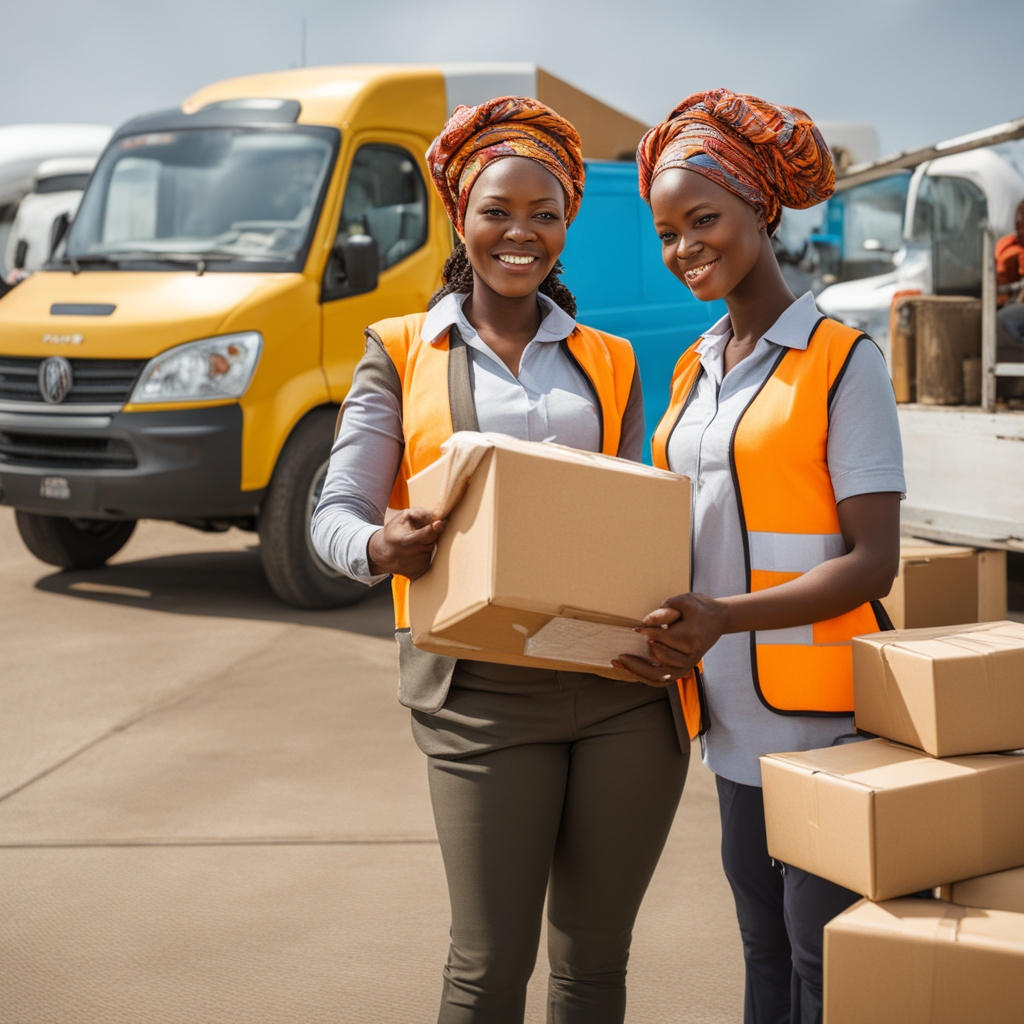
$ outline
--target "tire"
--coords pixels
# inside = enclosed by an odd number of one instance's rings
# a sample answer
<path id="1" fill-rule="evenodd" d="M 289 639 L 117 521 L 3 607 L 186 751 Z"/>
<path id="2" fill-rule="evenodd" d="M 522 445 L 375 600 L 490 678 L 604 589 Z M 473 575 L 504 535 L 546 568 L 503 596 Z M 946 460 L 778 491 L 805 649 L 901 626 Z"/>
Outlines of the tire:
<path id="1" fill-rule="evenodd" d="M 65 569 L 86 569 L 99 567 L 125 546 L 136 526 L 136 520 L 94 520 L 41 515 L 16 510 L 16 524 L 22 539 L 29 551 L 41 561 Z"/>
<path id="2" fill-rule="evenodd" d="M 320 409 L 309 414 L 295 429 L 283 448 L 260 513 L 258 528 L 261 562 L 271 588 L 282 603 L 302 609 L 330 609 L 350 606 L 362 600 L 370 589 L 345 576 L 322 561 L 315 551 L 310 534 L 310 523 L 326 474 L 337 415 L 333 409 Z"/>

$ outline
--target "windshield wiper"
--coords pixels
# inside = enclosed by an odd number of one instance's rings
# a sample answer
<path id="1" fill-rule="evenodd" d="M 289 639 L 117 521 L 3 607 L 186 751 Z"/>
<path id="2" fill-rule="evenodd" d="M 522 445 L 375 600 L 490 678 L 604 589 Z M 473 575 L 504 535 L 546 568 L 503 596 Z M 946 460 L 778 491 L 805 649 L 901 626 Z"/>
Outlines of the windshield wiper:
<path id="1" fill-rule="evenodd" d="M 109 255 L 103 254 L 83 254 L 81 255 L 66 255 L 63 261 L 71 265 L 73 274 L 78 274 L 83 266 L 117 266 L 118 260 Z"/>
<path id="2" fill-rule="evenodd" d="M 276 258 L 268 255 L 242 254 L 226 250 L 212 249 L 213 250 L 192 253 L 171 251 L 133 250 L 123 252 L 86 254 L 64 257 L 65 261 L 70 264 L 73 272 L 77 274 L 83 266 L 118 266 L 123 263 L 138 262 L 159 262 L 194 265 L 198 274 L 202 275 L 205 271 L 207 263 L 255 260 L 272 261 Z"/>

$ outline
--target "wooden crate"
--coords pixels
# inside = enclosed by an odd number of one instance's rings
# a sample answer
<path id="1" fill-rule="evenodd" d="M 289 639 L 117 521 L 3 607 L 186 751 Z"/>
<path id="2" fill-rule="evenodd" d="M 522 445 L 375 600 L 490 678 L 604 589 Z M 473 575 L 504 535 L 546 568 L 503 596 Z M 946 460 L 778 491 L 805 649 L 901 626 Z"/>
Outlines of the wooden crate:
<path id="1" fill-rule="evenodd" d="M 914 311 L 916 401 L 921 404 L 942 405 L 963 405 L 965 399 L 964 376 L 964 360 L 981 355 L 981 299 L 952 296 L 921 296 L 911 300 Z"/>

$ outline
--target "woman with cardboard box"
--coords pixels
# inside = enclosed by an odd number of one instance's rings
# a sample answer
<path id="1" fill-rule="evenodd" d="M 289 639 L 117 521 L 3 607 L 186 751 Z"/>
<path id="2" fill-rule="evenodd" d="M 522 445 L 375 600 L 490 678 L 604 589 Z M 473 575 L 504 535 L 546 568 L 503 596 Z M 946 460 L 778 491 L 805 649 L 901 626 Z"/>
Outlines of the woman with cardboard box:
<path id="1" fill-rule="evenodd" d="M 408 582 L 426 572 L 444 523 L 429 509 L 409 508 L 407 480 L 440 457 L 440 445 L 456 430 L 485 430 L 537 441 L 552 437 L 564 445 L 639 461 L 644 430 L 642 400 L 635 358 L 628 342 L 575 323 L 575 301 L 556 276 L 567 229 L 579 207 L 584 175 L 578 134 L 569 123 L 535 100 L 506 97 L 457 111 L 427 154 L 433 178 L 460 238 L 430 312 L 384 321 L 367 330 L 367 346 L 345 404 L 312 534 L 321 557 L 352 577 L 373 584 L 392 574 L 400 654 L 399 699 L 411 709 L 414 738 L 427 756 L 430 789 L 452 906 L 451 947 L 444 975 L 440 1023 L 522 1022 L 527 984 L 535 963 L 546 893 L 548 899 L 549 1021 L 617 1024 L 624 1019 L 626 967 L 633 923 L 670 828 L 686 775 L 689 745 L 679 743 L 666 691 L 586 675 L 490 664 L 426 653 L 411 646 L 408 625 Z M 402 510 L 383 525 L 387 507 Z"/>
<path id="2" fill-rule="evenodd" d="M 796 300 L 782 277 L 771 243 L 783 206 L 806 208 L 829 198 L 835 185 L 831 156 L 812 120 L 801 111 L 720 89 L 691 96 L 643 138 L 638 151 L 641 192 L 650 203 L 667 267 L 701 300 L 725 298 L 729 313 L 680 357 L 673 377 L 670 407 L 653 437 L 654 462 L 693 479 L 693 593 L 672 597 L 645 619 L 650 659 L 623 656 L 620 663 L 656 685 L 669 685 L 702 661 L 708 727 L 703 739 L 704 761 L 716 774 L 720 802 L 723 864 L 735 898 L 746 963 L 746 1023 L 820 1022 L 822 1009 L 822 935 L 825 922 L 858 899 L 857 894 L 796 868 L 773 864 L 767 852 L 759 759 L 764 754 L 824 747 L 854 737 L 851 637 L 881 628 L 873 605 L 889 592 L 899 561 L 899 500 L 905 486 L 896 405 L 882 355 L 866 336 L 822 316 L 809 293 Z"/>

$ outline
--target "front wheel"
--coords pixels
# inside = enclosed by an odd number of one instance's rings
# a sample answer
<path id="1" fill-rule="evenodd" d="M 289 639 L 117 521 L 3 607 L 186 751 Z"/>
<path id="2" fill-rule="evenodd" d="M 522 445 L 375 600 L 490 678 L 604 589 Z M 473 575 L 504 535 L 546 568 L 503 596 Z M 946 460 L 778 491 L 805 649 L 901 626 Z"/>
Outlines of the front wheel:
<path id="1" fill-rule="evenodd" d="M 21 538 L 30 552 L 43 562 L 65 569 L 87 569 L 99 567 L 125 546 L 135 529 L 136 520 L 117 521 L 84 519 L 41 515 L 16 510 L 16 522 Z"/>
<path id="2" fill-rule="evenodd" d="M 312 516 L 323 490 L 334 433 L 336 415 L 331 409 L 313 411 L 298 425 L 285 445 L 278 462 L 260 514 L 259 529 L 261 563 L 271 587 L 280 600 L 291 606 L 308 609 L 325 609 L 351 606 L 368 593 L 367 587 L 350 579 L 328 565 L 316 554 L 310 534 Z"/>

